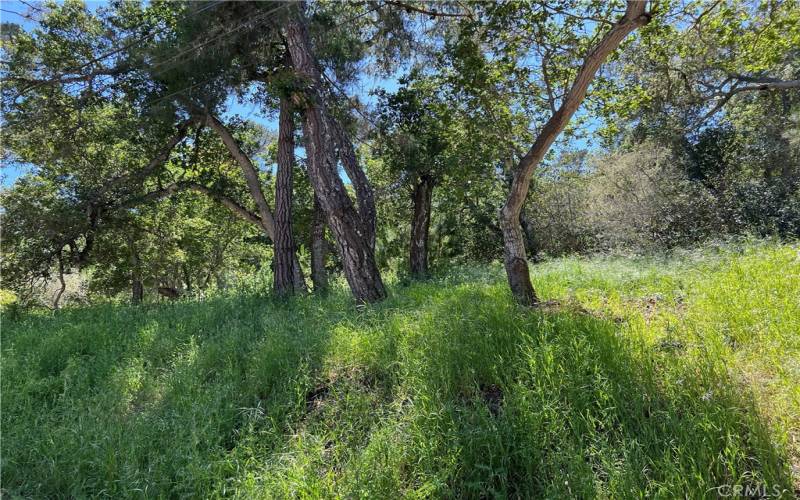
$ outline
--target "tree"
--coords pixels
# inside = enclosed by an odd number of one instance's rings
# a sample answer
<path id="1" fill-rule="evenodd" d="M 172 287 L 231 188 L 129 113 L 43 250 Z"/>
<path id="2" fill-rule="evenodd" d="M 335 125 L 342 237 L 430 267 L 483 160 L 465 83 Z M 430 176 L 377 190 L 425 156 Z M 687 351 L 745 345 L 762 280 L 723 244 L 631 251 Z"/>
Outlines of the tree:
<path id="1" fill-rule="evenodd" d="M 791 90 L 800 88 L 800 75 L 797 63 L 797 48 L 800 43 L 800 6 L 796 0 L 780 0 L 774 2 L 718 1 L 711 2 L 693 1 L 670 6 L 671 10 L 656 18 L 640 37 L 621 51 L 615 70 L 598 81 L 598 90 L 608 97 L 601 112 L 608 120 L 604 132 L 609 137 L 621 122 L 639 121 L 647 127 L 670 120 L 681 134 L 693 134 L 705 126 L 712 126 L 730 104 L 753 98 L 754 95 L 788 97 Z"/>
<path id="2" fill-rule="evenodd" d="M 403 80 L 404 85 L 394 93 L 381 95 L 380 134 L 377 139 L 382 154 L 393 171 L 412 186 L 412 212 L 410 236 L 409 267 L 412 276 L 422 278 L 428 275 L 428 263 L 429 231 L 432 215 L 432 196 L 434 187 L 454 166 L 453 157 L 448 147 L 448 129 L 451 117 L 448 111 L 449 106 L 436 95 L 434 81 L 416 78 L 412 76 Z"/>
<path id="3" fill-rule="evenodd" d="M 44 178 L 36 176 L 28 176 L 19 180 L 12 189 L 2 190 L 3 222 L 2 272 L 4 286 L 16 291 L 22 304 L 34 303 L 44 292 L 54 273 L 59 281 L 59 289 L 51 299 L 53 309 L 59 308 L 61 298 L 65 290 L 64 276 L 79 258 L 86 245 L 86 239 L 81 237 L 85 230 L 84 218 L 79 206 L 67 198 L 59 196 L 57 185 Z"/>
<path id="4" fill-rule="evenodd" d="M 287 98 L 282 98 L 280 102 L 279 132 L 277 158 L 275 235 L 274 282 L 273 290 L 280 296 L 305 291 L 305 287 L 302 281 L 302 272 L 299 268 L 292 229 L 292 199 L 294 160 L 294 120 L 292 108 Z"/>
<path id="5" fill-rule="evenodd" d="M 336 241 L 343 262 L 345 276 L 356 300 L 367 303 L 379 301 L 387 296 L 374 256 L 375 215 L 371 187 L 363 172 L 355 162 L 352 146 L 340 126 L 329 114 L 324 101 L 320 70 L 311 48 L 303 13 L 298 9 L 287 22 L 285 36 L 293 67 L 307 85 L 293 95 L 294 103 L 302 112 L 304 120 L 304 135 L 308 161 L 308 170 L 310 179 Z M 339 159 L 354 186 L 359 207 L 358 211 L 347 193 L 337 169 Z"/>
<path id="6" fill-rule="evenodd" d="M 542 128 L 533 144 L 517 165 L 508 197 L 501 213 L 501 225 L 504 237 L 504 261 L 510 288 L 517 302 L 523 305 L 536 305 L 539 301 L 531 283 L 522 228 L 519 221 L 522 209 L 534 171 L 578 108 L 583 100 L 590 84 L 600 66 L 630 33 L 649 22 L 651 15 L 645 11 L 645 2 L 635 1 L 628 1 L 625 13 L 604 35 L 600 41 L 587 54 L 571 85 L 558 107 Z"/>

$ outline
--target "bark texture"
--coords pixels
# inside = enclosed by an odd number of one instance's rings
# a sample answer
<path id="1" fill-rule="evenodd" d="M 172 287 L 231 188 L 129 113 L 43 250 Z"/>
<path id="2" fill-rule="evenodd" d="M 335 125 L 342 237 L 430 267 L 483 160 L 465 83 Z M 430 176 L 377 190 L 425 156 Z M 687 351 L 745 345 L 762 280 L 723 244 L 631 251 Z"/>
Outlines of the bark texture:
<path id="1" fill-rule="evenodd" d="M 375 206 L 373 191 L 364 171 L 358 166 L 356 154 L 351 141 L 339 123 L 332 119 L 338 151 L 338 155 L 343 167 L 349 178 L 356 194 L 358 210 L 367 240 L 374 252 L 377 214 Z"/>
<path id="2" fill-rule="evenodd" d="M 134 277 L 132 281 L 132 304 L 135 305 L 141 304 L 143 299 L 144 291 L 143 283 L 137 278 L 139 277 Z"/>
<path id="3" fill-rule="evenodd" d="M 275 213 L 274 262 L 274 273 L 273 288 L 275 293 L 279 296 L 305 292 L 306 288 L 296 256 L 296 252 L 292 229 L 292 205 L 294 157 L 294 127 L 293 112 L 288 99 L 282 98 L 280 102 L 279 131 L 277 159 Z"/>
<path id="4" fill-rule="evenodd" d="M 415 186 L 413 194 L 413 215 L 411 227 L 410 270 L 413 277 L 422 278 L 428 276 L 428 245 L 431 214 L 432 193 L 434 184 L 433 178 L 427 174 L 422 174 Z"/>
<path id="5" fill-rule="evenodd" d="M 617 21 L 586 57 L 571 87 L 565 96 L 560 106 L 546 123 L 532 146 L 520 161 L 515 171 L 509 195 L 501 213 L 501 223 L 504 239 L 504 260 L 508 281 L 515 300 L 522 305 L 533 306 L 538 304 L 538 298 L 531 284 L 523 233 L 520 223 L 520 215 L 534 171 L 553 143 L 569 121 L 585 97 L 588 87 L 602 64 L 630 33 L 649 22 L 651 16 L 645 11 L 646 1 L 629 0 L 624 16 Z"/>
<path id="6" fill-rule="evenodd" d="M 325 215 L 318 198 L 314 195 L 314 206 L 312 220 L 311 243 L 311 277 L 315 293 L 323 293 L 327 291 L 328 287 L 328 282 L 327 271 L 325 266 L 327 250 L 327 243 L 325 239 Z"/>
<path id="7" fill-rule="evenodd" d="M 365 224 L 365 220 L 370 219 L 370 214 L 360 213 L 347 193 L 344 183 L 338 173 L 337 162 L 341 148 L 340 128 L 326 110 L 321 91 L 321 74 L 312 51 L 302 12 L 297 10 L 287 23 L 284 33 L 292 63 L 296 73 L 307 85 L 293 95 L 294 102 L 302 110 L 304 122 L 304 136 L 308 160 L 308 172 L 314 190 L 326 215 L 328 223 L 341 255 L 346 279 L 356 300 L 362 303 L 380 302 L 387 295 L 374 258 L 374 216 Z M 358 198 L 362 207 L 365 200 Z M 354 172 L 354 176 L 359 178 L 358 172 Z M 343 162 L 345 167 L 349 160 Z"/>

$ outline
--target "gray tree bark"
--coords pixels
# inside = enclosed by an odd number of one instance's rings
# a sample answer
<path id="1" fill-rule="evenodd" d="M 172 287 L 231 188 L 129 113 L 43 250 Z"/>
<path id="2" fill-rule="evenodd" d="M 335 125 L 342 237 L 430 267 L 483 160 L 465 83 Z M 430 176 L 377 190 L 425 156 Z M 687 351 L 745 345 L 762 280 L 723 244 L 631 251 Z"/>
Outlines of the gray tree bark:
<path id="1" fill-rule="evenodd" d="M 630 33 L 649 22 L 651 16 L 645 11 L 646 1 L 629 0 L 624 16 L 618 20 L 586 57 L 571 87 L 565 96 L 560 106 L 546 123 L 530 149 L 520 161 L 515 171 L 509 195 L 501 212 L 501 223 L 504 239 L 504 263 L 510 288 L 516 301 L 522 305 L 533 306 L 537 305 L 539 300 L 531 283 L 523 233 L 520 223 L 520 215 L 530 184 L 533 173 L 555 140 L 559 136 L 585 97 L 588 87 L 602 64 Z"/>

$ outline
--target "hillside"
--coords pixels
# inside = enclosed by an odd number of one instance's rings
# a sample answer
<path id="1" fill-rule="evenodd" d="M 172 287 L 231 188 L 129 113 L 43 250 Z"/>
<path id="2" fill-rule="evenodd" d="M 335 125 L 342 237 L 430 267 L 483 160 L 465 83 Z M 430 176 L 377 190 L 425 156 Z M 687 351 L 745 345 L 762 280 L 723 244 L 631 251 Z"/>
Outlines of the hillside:
<path id="1" fill-rule="evenodd" d="M 280 302 L 254 295 L 139 306 L 103 305 L 2 320 L 2 487 L 6 494 L 40 498 L 49 496 L 164 497 L 425 497 L 705 497 L 735 485 L 783 490 L 787 498 L 797 493 L 800 482 L 800 253 L 798 246 L 757 243 L 741 248 L 728 247 L 678 252 L 667 258 L 624 257 L 562 258 L 532 267 L 534 286 L 548 304 L 534 311 L 515 306 L 500 266 L 456 268 L 424 283 L 389 285 L 390 299 L 373 306 L 356 308 L 344 287 L 325 297 L 302 297 Z"/>

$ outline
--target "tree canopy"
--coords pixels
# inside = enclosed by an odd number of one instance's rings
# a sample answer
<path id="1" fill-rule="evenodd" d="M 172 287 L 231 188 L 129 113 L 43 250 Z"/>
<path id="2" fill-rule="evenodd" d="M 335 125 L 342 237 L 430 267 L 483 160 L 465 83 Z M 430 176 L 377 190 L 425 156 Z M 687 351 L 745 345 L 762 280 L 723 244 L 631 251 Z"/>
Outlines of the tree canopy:
<path id="1" fill-rule="evenodd" d="M 538 305 L 526 262 L 540 255 L 621 246 L 671 245 L 745 231 L 795 238 L 800 230 L 800 154 L 798 150 L 800 7 L 797 1 L 461 2 L 278 2 L 172 1 L 87 3 L 69 0 L 14 4 L 19 10 L 4 9 L 2 28 L 2 135 L 4 167 L 30 170 L 3 188 L 3 284 L 23 301 L 59 307 L 65 300 L 100 300 L 130 295 L 132 301 L 212 293 L 256 282 L 280 295 L 326 289 L 329 272 L 343 275 L 357 302 L 375 302 L 387 297 L 381 273 L 398 271 L 423 280 L 433 268 L 457 261 L 503 259 L 513 295 L 521 304 Z M 85 293 L 69 292 L 64 276 L 76 277 Z"/>

